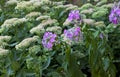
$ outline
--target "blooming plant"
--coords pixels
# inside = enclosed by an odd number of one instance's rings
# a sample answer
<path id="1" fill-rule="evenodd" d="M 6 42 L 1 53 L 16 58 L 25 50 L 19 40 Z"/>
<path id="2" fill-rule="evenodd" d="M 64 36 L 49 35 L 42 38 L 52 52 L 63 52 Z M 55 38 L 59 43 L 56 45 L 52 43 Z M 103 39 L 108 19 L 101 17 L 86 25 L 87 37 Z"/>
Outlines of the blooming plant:
<path id="1" fill-rule="evenodd" d="M 83 37 L 82 34 L 81 29 L 80 31 L 80 27 L 74 27 L 76 28 L 72 28 L 68 30 L 64 30 L 64 33 L 65 37 L 74 42 L 76 42 L 76 43 L 81 41 Z"/>
<path id="2" fill-rule="evenodd" d="M 119 52 L 120 48 L 120 25 L 119 27 L 120 19 L 120 5 L 119 1 L 114 4 L 106 0 L 98 1 L 98 0 L 94 3 L 87 3 L 80 6 L 75 5 L 67 3 L 65 0 L 60 0 L 59 2 L 51 0 L 5 0 L 0 0 L 0 57 L 0 77 L 119 77 L 120 67 L 120 56 Z"/>
<path id="3" fill-rule="evenodd" d="M 44 47 L 48 49 L 52 49 L 53 46 L 56 40 L 57 35 L 50 32 L 45 32 L 44 37 L 43 35 L 42 43 Z"/>
<path id="4" fill-rule="evenodd" d="M 70 21 L 74 21 L 72 20 L 76 21 L 82 19 L 80 17 L 79 10 L 72 10 L 69 14 L 68 19 Z"/>
<path id="5" fill-rule="evenodd" d="M 120 20 L 120 3 L 117 4 L 115 3 L 114 7 L 113 7 L 109 16 L 109 21 L 113 23 L 114 24 L 118 24 L 120 22 L 119 18 Z"/>

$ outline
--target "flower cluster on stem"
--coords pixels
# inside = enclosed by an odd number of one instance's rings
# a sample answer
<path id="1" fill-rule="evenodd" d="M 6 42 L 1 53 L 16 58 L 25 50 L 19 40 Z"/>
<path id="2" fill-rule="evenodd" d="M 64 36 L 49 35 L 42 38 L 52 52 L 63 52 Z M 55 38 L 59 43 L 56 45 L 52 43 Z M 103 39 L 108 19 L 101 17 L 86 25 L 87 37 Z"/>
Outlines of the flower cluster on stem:
<path id="1" fill-rule="evenodd" d="M 80 27 L 73 27 L 73 28 L 66 30 L 64 30 L 64 33 L 65 37 L 72 41 L 77 42 L 81 41 L 82 39 L 82 33 L 80 29 Z"/>
<path id="2" fill-rule="evenodd" d="M 57 35 L 52 33 L 53 32 L 45 32 L 43 37 L 42 42 L 43 46 L 49 50 L 51 50 L 53 46 L 56 41 L 56 39 Z"/>
<path id="3" fill-rule="evenodd" d="M 110 13 L 109 17 L 109 21 L 113 23 L 114 24 L 118 24 L 120 20 L 120 1 L 117 5 L 116 2 Z"/>
<path id="4" fill-rule="evenodd" d="M 81 17 L 79 13 L 79 10 L 72 10 L 69 14 L 68 18 L 66 19 L 69 21 L 74 23 L 81 22 Z"/>

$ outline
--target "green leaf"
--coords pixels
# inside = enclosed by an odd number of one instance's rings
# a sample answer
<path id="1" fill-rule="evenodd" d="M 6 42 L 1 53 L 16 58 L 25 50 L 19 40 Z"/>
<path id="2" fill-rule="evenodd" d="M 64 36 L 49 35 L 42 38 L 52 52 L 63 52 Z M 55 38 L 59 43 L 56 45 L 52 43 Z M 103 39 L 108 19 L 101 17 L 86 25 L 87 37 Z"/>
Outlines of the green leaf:
<path id="1" fill-rule="evenodd" d="M 68 73 L 69 77 L 84 77 L 84 76 L 80 68 L 77 64 L 77 62 L 75 56 L 73 54 L 69 56 L 71 57 L 70 58 L 68 66 Z"/>
<path id="2" fill-rule="evenodd" d="M 95 31 L 97 32 L 93 33 L 95 39 L 99 34 L 99 31 Z"/>
<path id="3" fill-rule="evenodd" d="M 48 69 L 46 68 L 50 65 L 51 59 L 52 58 L 48 57 L 48 60 L 43 64 L 42 69 L 43 70 Z"/>
<path id="4" fill-rule="evenodd" d="M 104 67 L 103 67 L 105 71 L 107 71 L 109 66 L 110 66 L 110 63 L 108 58 L 104 58 L 102 59 L 103 61 Z"/>

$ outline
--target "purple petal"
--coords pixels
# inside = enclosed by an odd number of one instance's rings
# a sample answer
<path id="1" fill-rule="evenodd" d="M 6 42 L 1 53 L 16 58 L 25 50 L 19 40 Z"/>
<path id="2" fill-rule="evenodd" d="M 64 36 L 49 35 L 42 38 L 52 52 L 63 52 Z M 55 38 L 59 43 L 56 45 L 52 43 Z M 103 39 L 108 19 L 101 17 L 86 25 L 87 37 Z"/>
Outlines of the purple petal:
<path id="1" fill-rule="evenodd" d="M 117 17 L 114 17 L 112 21 L 114 25 L 115 24 L 119 24 L 118 23 Z"/>

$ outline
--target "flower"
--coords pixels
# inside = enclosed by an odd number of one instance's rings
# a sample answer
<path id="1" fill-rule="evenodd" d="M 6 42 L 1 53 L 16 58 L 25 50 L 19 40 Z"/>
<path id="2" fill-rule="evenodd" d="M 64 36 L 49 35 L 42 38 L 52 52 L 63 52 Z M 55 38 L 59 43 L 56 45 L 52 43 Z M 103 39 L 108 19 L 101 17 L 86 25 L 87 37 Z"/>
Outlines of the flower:
<path id="1" fill-rule="evenodd" d="M 26 38 L 20 42 L 20 43 L 15 46 L 16 49 L 18 50 L 22 50 L 28 48 L 33 45 L 34 45 L 34 43 L 38 42 L 39 36 L 34 36 L 32 37 Z"/>
<path id="2" fill-rule="evenodd" d="M 55 40 L 57 36 L 57 35 L 50 32 L 45 32 L 43 37 L 42 42 L 43 46 L 49 50 L 51 50 L 56 40 Z"/>
<path id="3" fill-rule="evenodd" d="M 118 24 L 120 20 L 119 21 L 120 17 L 120 13 L 119 2 L 116 6 L 115 4 L 111 11 L 109 17 L 109 21 L 113 23 L 114 24 Z"/>
<path id="4" fill-rule="evenodd" d="M 99 35 L 102 40 L 104 37 L 103 33 L 99 33 L 101 34 Z"/>
<path id="5" fill-rule="evenodd" d="M 71 21 L 76 20 L 80 20 L 81 18 L 79 12 L 79 10 L 73 10 L 69 13 L 68 20 Z"/>
<path id="6" fill-rule="evenodd" d="M 80 27 L 73 27 L 73 28 L 66 30 L 64 30 L 64 33 L 65 37 L 74 42 L 78 42 L 82 40 L 82 33 L 80 29 Z"/>
<path id="7" fill-rule="evenodd" d="M 9 50 L 1 48 L 0 49 L 0 56 L 7 55 L 9 52 Z"/>

